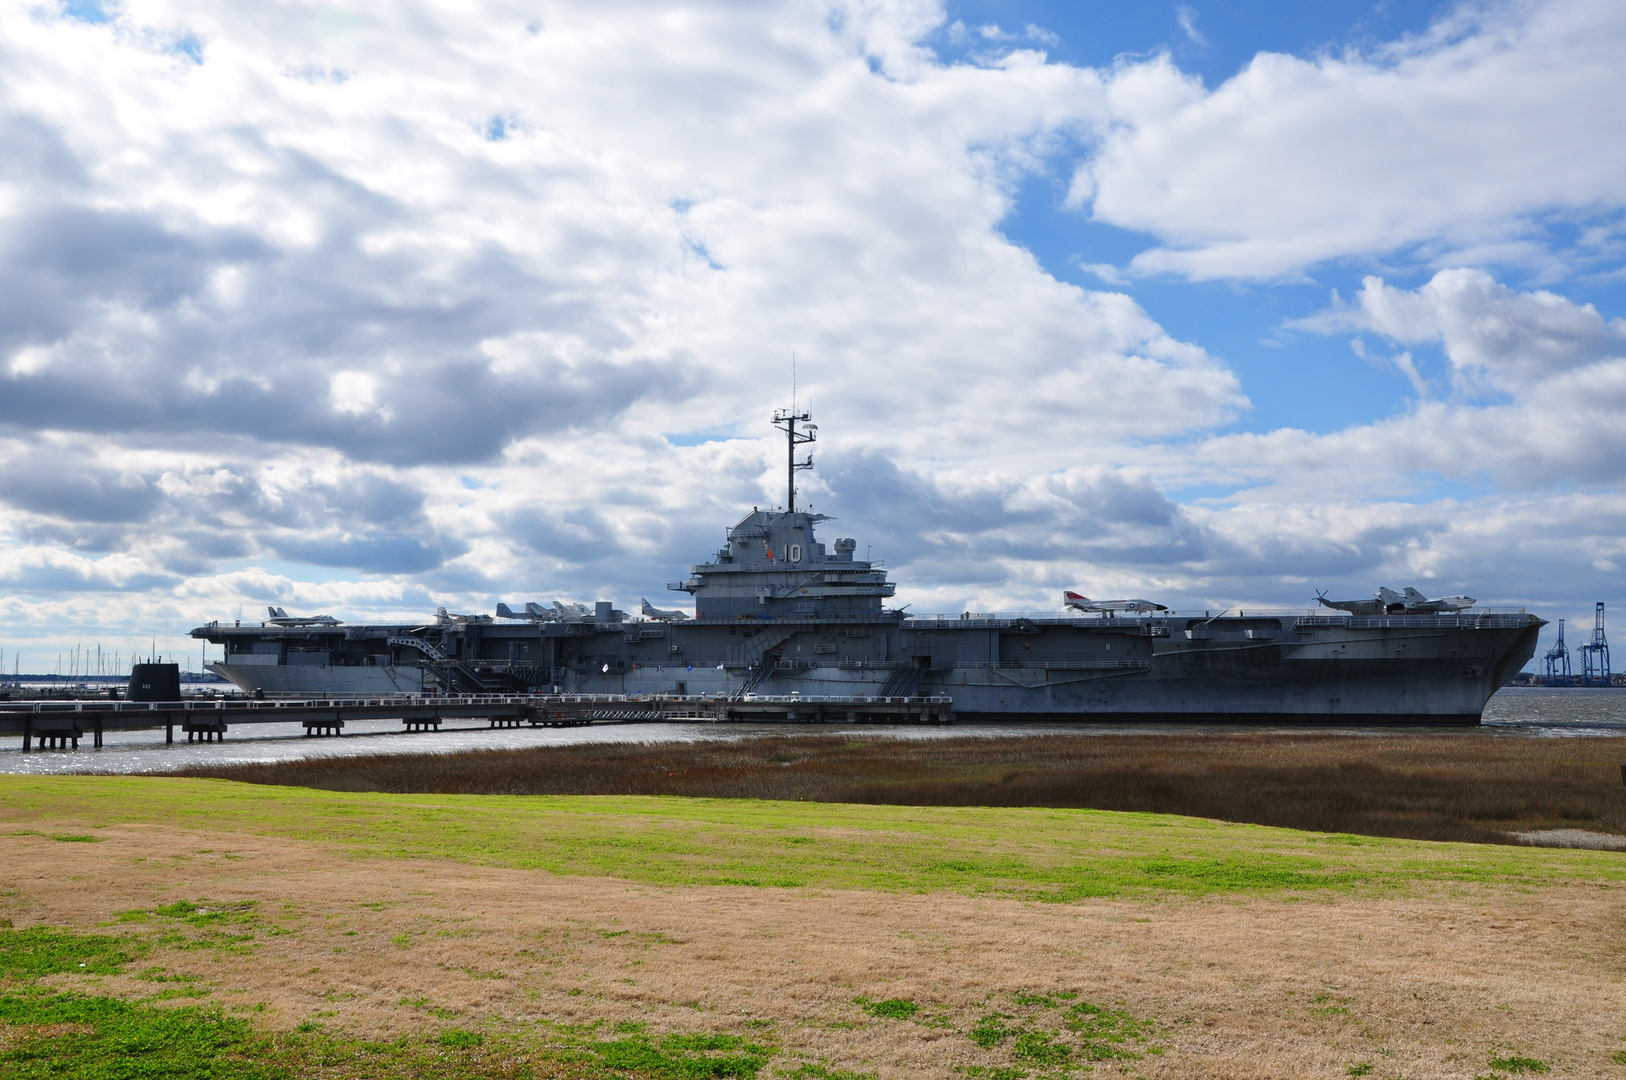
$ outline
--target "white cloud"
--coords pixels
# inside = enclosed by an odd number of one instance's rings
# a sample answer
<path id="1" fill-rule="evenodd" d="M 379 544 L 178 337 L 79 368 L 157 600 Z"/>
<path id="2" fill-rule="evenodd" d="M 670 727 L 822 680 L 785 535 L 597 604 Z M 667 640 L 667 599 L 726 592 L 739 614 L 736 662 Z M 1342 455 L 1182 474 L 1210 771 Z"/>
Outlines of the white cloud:
<path id="1" fill-rule="evenodd" d="M 1408 291 L 1386 285 L 1380 277 L 1367 276 L 1353 307 L 1341 307 L 1293 325 L 1316 330 L 1365 329 L 1404 344 L 1439 343 L 1462 381 L 1470 387 L 1512 391 L 1534 386 L 1577 368 L 1626 357 L 1626 319 L 1605 320 L 1592 304 L 1579 305 L 1546 290 L 1521 293 L 1499 283 L 1484 271 L 1458 268 L 1441 271 L 1418 290 Z"/>
<path id="2" fill-rule="evenodd" d="M 999 233 L 1011 176 L 1033 165 L 1036 145 L 1100 112 L 1101 76 L 1024 52 L 944 67 L 919 42 L 943 17 L 933 2 L 551 6 L 541 16 L 508 5 L 380 6 L 341 20 L 325 7 L 131 1 L 100 27 L 15 6 L 0 9 L 0 121 L 15 152 L 1 168 L 16 210 L 0 222 L 0 424 L 17 439 L 13 462 L 46 443 L 98 442 L 98 469 L 129 468 L 129 477 L 73 488 L 59 472 L 12 490 L 14 542 L 128 553 L 165 583 L 246 559 L 340 568 L 484 593 L 550 545 L 566 589 L 614 587 L 628 550 L 680 564 L 696 556 L 697 524 L 672 531 L 673 549 L 654 549 L 626 515 L 705 479 L 731 496 L 680 502 L 710 532 L 742 502 L 775 498 L 770 444 L 735 446 L 723 481 L 688 472 L 696 457 L 650 435 L 695 428 L 756 432 L 788 386 L 788 353 L 802 356 L 802 384 L 836 446 L 906 461 L 972 461 L 1009 477 L 1067 467 L 1115 441 L 1196 432 L 1247 408 L 1234 376 L 1199 347 L 1173 339 L 1128 297 L 1060 284 Z M 447 481 L 474 466 L 494 473 L 479 492 Z M 201 63 L 164 45 L 189 36 L 201 44 Z"/>
<path id="3" fill-rule="evenodd" d="M 1199 46 L 1204 46 L 1208 43 L 1206 39 L 1197 28 L 1197 12 L 1191 7 L 1184 5 L 1179 5 L 1176 10 L 1177 23 L 1190 42 Z"/>
<path id="4" fill-rule="evenodd" d="M 1604 245 L 1619 244 L 1613 217 L 1626 205 L 1626 115 L 1614 103 L 1626 98 L 1626 8 L 1609 0 L 1557 0 L 1463 6 L 1429 31 L 1370 52 L 1306 58 L 1263 52 L 1238 74 L 1211 91 L 1165 58 L 1119 68 L 1107 86 L 1116 125 L 1077 172 L 1072 199 L 1100 222 L 1151 233 L 1161 244 L 1134 258 L 1134 270 L 1203 278 L 1292 276 L 1329 259 L 1400 252 L 1437 266 L 1495 261 L 1553 262 L 1545 226 L 1555 220 L 1601 226 Z M 1580 244 L 1573 256 L 1597 257 Z"/>
<path id="5" fill-rule="evenodd" d="M 1327 311 L 1290 325 L 1324 334 L 1362 330 L 1401 344 L 1439 344 L 1459 391 L 1448 398 L 1421 400 L 1400 415 L 1322 435 L 1288 429 L 1259 434 L 1226 435 L 1204 441 L 1200 456 L 1211 467 L 1204 479 L 1263 485 L 1247 495 L 1252 501 L 1295 501 L 1352 494 L 1379 495 L 1386 489 L 1413 494 L 1427 489 L 1432 476 L 1465 483 L 1486 480 L 1505 490 L 1620 484 L 1626 476 L 1626 344 L 1626 320 L 1607 320 L 1591 305 L 1578 304 L 1544 290 L 1519 293 L 1479 270 L 1446 269 L 1415 290 L 1398 289 L 1369 276 L 1352 305 L 1336 302 Z M 1409 351 L 1387 360 L 1408 374 L 1423 396 L 1427 389 Z"/>
<path id="6" fill-rule="evenodd" d="M 1584 97 L 1614 85 L 1598 61 L 1615 27 L 1602 7 L 1492 8 L 1477 21 L 1362 59 L 1263 58 L 1212 94 L 1161 58 L 1099 72 L 1051 62 L 1029 47 L 947 66 L 921 44 L 944 20 L 936 3 L 376 5 L 341 19 L 327 6 L 132 0 L 99 27 L 13 3 L 0 15 L 0 538 L 0 577 L 18 629 L 186 627 L 270 602 L 365 620 L 528 598 L 627 599 L 674 579 L 744 507 L 782 499 L 780 448 L 763 421 L 787 395 L 791 352 L 824 432 L 806 497 L 891 563 L 916 608 L 967 602 L 994 609 L 1050 603 L 1061 586 L 1167 595 L 1188 606 L 1306 600 L 1306 586 L 1411 574 L 1459 587 L 1512 575 L 1496 544 L 1532 544 L 1543 513 L 1574 524 L 1588 540 L 1549 565 L 1619 565 L 1607 533 L 1623 512 L 1605 492 L 1543 496 L 1543 484 L 1616 485 L 1626 384 L 1617 323 L 1556 293 L 1514 292 L 1483 272 L 1450 270 L 1416 291 L 1376 282 L 1303 328 L 1379 340 L 1427 399 L 1388 420 L 1332 433 L 1213 434 L 1250 408 L 1239 379 L 1200 343 L 1175 338 L 1127 294 L 1060 283 L 1000 232 L 1017 179 L 1081 139 L 1097 149 L 1074 189 L 1100 219 L 1154 232 L 1168 245 L 1134 267 L 1204 275 L 1287 275 L 1323 259 L 1421 244 L 1430 260 L 1453 250 L 1546 252 L 1527 215 L 1615 205 L 1618 117 Z M 1411 350 L 1443 347 L 1464 393 L 1430 396 Z M 1466 484 L 1485 474 L 1519 495 L 1431 497 L 1429 473 Z M 1616 242 L 1607 222 L 1584 234 L 1589 259 Z M 1164 492 L 1206 485 L 1222 494 L 1183 505 Z M 688 447 L 662 438 L 696 432 L 741 436 Z M 1125 283 L 1111 266 L 1090 267 L 1107 287 Z M 170 48 L 190 34 L 203 60 Z M 1474 140 L 1515 148 L 1505 163 Z"/>

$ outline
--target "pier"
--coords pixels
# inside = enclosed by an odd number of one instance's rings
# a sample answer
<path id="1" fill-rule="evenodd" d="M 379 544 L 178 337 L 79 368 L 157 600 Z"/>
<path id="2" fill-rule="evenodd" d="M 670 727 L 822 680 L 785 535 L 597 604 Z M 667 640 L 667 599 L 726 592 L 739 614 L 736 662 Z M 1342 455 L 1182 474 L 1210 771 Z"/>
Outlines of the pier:
<path id="1" fill-rule="evenodd" d="M 745 696 L 739 699 L 673 695 L 403 695 L 394 697 L 336 700 L 291 700 L 203 699 L 168 702 L 91 701 L 0 701 L 0 732 L 21 736 L 24 749 L 78 749 L 81 738 L 100 748 L 106 731 L 165 729 L 167 743 L 174 743 L 177 727 L 189 742 L 225 740 L 229 728 L 258 724 L 301 725 L 308 737 L 342 736 L 347 721 L 399 720 L 405 733 L 438 730 L 445 721 L 482 721 L 491 728 L 578 726 L 635 722 L 872 723 L 944 723 L 953 721 L 951 697 L 871 697 Z"/>

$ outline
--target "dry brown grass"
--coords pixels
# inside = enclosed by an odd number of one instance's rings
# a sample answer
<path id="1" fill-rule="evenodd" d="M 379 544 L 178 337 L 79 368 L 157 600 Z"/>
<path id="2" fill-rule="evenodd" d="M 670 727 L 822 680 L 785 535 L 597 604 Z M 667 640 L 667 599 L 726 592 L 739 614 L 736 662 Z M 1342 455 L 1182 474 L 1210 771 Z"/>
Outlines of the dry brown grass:
<path id="1" fill-rule="evenodd" d="M 187 770 L 184 775 L 351 791 L 460 794 L 647 794 L 896 804 L 1070 807 L 1160 812 L 1302 829 L 1433 840 L 1508 842 L 1509 831 L 1567 827 L 1626 835 L 1626 792 L 1620 785 L 1626 738 L 1530 738 L 1481 733 L 1357 736 L 1314 733 L 1222 733 L 1191 735 L 1073 735 L 904 741 L 852 733 L 834 736 L 769 737 L 726 742 L 584 745 L 432 755 L 400 755 L 317 759 Z"/>
<path id="2" fill-rule="evenodd" d="M 310 1019 L 373 1036 L 489 1022 L 637 1020 L 657 1030 L 745 1030 L 749 1021 L 769 1021 L 785 1049 L 773 1067 L 789 1070 L 800 1059 L 898 1077 L 951 1077 L 991 1059 L 954 1030 L 868 1017 L 852 1002 L 856 995 L 911 998 L 963 1031 L 988 1009 L 1009 1008 L 1011 992 L 1069 990 L 1157 1021 L 1167 1053 L 1122 1064 L 1145 1077 L 1334 1077 L 1365 1061 L 1377 1076 L 1465 1078 L 1485 1073 L 1488 1056 L 1513 1052 L 1551 1063 L 1557 1075 L 1619 1077 L 1611 1055 L 1625 1044 L 1626 948 L 1620 933 L 1622 887 L 1570 886 L 1535 893 L 1475 886 L 1393 899 L 1089 901 L 1064 906 L 956 896 L 709 887 L 675 889 L 434 861 L 356 859 L 297 841 L 114 825 L 99 831 L 102 844 L 61 844 L 41 835 L 12 835 L 0 850 L 0 914 L 17 923 L 89 928 L 127 910 L 177 901 L 257 902 L 251 953 L 160 945 L 137 965 L 189 976 L 215 1000 L 279 1029 Z M 145 996 L 156 986 L 130 975 L 100 980 L 100 992 Z"/>

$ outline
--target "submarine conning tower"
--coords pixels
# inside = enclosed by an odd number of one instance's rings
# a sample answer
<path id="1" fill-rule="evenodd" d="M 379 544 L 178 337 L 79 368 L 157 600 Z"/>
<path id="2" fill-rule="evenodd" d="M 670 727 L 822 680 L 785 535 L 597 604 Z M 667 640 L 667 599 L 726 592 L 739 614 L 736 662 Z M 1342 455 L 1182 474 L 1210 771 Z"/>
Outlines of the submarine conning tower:
<path id="1" fill-rule="evenodd" d="M 897 614 L 883 612 L 882 599 L 893 596 L 896 588 L 872 562 L 854 559 L 856 540 L 836 539 L 832 553 L 814 535 L 814 524 L 831 519 L 824 515 L 793 511 L 755 510 L 728 531 L 727 542 L 711 562 L 691 566 L 689 579 L 668 587 L 694 595 L 697 619 L 770 619 L 789 618 L 873 622 Z"/>

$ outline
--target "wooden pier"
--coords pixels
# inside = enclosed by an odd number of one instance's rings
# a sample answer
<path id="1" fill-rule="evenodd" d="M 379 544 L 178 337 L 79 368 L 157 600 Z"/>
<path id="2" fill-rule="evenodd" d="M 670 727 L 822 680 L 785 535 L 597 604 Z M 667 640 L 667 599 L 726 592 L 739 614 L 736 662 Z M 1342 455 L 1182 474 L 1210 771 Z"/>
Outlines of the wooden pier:
<path id="1" fill-rule="evenodd" d="M 489 728 L 564 727 L 635 722 L 868 723 L 952 723 L 952 699 L 945 697 L 858 697 L 746 696 L 739 699 L 669 695 L 635 696 L 607 695 L 405 695 L 393 697 L 345 700 L 293 700 L 201 699 L 173 702 L 81 701 L 0 701 L 0 732 L 21 734 L 24 749 L 76 749 L 88 731 L 99 749 L 104 731 L 165 728 L 166 743 L 173 743 L 177 726 L 190 742 L 224 740 L 229 728 L 251 724 L 300 725 L 308 736 L 342 736 L 347 721 L 396 720 L 409 732 L 437 730 L 447 721 L 484 722 Z"/>

